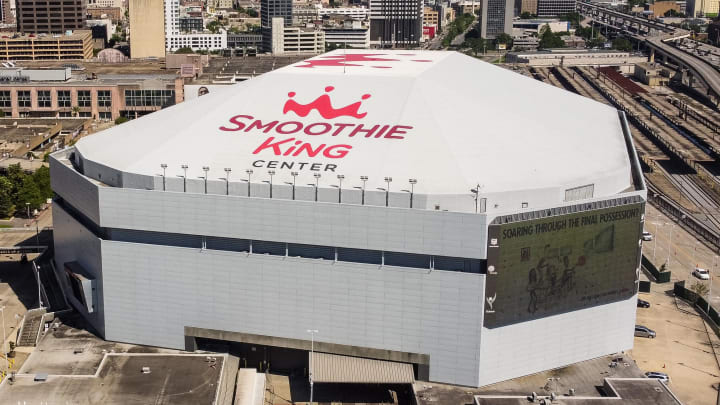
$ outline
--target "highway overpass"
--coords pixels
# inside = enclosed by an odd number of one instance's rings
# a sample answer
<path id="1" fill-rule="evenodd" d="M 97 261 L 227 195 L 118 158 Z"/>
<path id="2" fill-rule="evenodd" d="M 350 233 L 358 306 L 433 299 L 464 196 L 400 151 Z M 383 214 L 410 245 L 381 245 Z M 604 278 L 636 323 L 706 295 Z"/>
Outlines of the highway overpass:
<path id="1" fill-rule="evenodd" d="M 705 84 L 708 90 L 708 95 L 713 97 L 716 103 L 720 100 L 720 71 L 716 70 L 710 63 L 673 46 L 670 42 L 688 37 L 690 32 L 658 21 L 650 20 L 646 18 L 627 14 L 599 5 L 582 1 L 577 3 L 578 12 L 598 23 L 622 30 L 635 39 L 644 43 L 652 51 L 676 62 L 679 67 L 687 70 L 689 74 L 688 80 L 692 83 L 693 78 L 697 78 Z"/>

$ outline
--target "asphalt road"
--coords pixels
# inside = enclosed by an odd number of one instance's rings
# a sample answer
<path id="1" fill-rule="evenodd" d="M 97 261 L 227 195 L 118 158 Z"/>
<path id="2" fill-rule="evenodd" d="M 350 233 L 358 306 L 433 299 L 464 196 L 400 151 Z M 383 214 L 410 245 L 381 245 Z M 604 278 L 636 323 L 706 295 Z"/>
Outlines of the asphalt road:
<path id="1" fill-rule="evenodd" d="M 720 95 L 720 73 L 712 67 L 709 63 L 687 53 L 663 42 L 661 37 L 646 37 L 647 41 L 660 50 L 680 60 L 685 64 L 696 72 L 707 84 L 711 88 L 715 94 Z"/>

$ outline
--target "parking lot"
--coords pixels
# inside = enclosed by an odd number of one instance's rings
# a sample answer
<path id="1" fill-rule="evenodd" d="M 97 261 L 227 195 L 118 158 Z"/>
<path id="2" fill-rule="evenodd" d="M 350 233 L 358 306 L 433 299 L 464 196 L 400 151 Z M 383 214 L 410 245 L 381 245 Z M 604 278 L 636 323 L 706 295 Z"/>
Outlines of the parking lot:
<path id="1" fill-rule="evenodd" d="M 708 281 L 701 281 L 691 275 L 693 270 L 696 266 L 709 270 L 713 285 L 711 289 L 712 295 L 711 302 L 716 308 L 720 308 L 720 274 L 717 267 L 720 263 L 720 258 L 715 252 L 699 241 L 694 236 L 683 229 L 648 203 L 646 210 L 645 230 L 650 232 L 653 236 L 653 240 L 643 242 L 643 254 L 659 268 L 665 263 L 668 263 L 666 268 L 672 272 L 671 282 L 686 280 L 686 288 L 697 282 L 708 283 Z"/>
<path id="2" fill-rule="evenodd" d="M 717 388 L 720 381 L 720 370 L 715 354 L 720 348 L 717 338 L 700 317 L 689 305 L 666 291 L 672 288 L 671 284 L 652 284 L 653 291 L 648 294 L 640 294 L 640 298 L 651 303 L 651 308 L 637 308 L 637 324 L 646 326 L 658 333 L 655 339 L 636 337 L 631 353 L 639 368 L 644 371 L 659 371 L 668 374 L 671 379 L 669 386 L 685 405 L 702 405 L 717 404 Z"/>

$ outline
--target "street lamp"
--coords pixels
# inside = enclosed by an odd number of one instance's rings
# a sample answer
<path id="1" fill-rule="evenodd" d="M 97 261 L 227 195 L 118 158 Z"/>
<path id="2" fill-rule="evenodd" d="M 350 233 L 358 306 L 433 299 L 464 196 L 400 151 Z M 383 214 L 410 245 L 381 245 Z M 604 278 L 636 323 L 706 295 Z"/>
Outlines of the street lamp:
<path id="1" fill-rule="evenodd" d="M 28 202 L 24 203 L 26 204 L 27 216 L 28 220 L 30 217 L 30 203 Z"/>
<path id="2" fill-rule="evenodd" d="M 319 179 L 321 176 L 321 174 L 320 173 L 316 173 L 313 175 L 315 179 L 315 183 L 313 184 L 307 184 L 314 187 L 315 188 L 314 193 L 314 198 L 317 203 L 318 199 L 318 195 Z"/>
<path id="3" fill-rule="evenodd" d="M 163 164 L 160 165 L 163 171 L 163 176 L 162 174 L 163 180 L 163 184 L 162 182 L 163 187 L 163 191 L 166 191 L 166 170 L 168 166 L 168 165 L 163 163 Z"/>
<path id="4" fill-rule="evenodd" d="M 478 213 L 479 207 L 479 193 L 483 186 L 482 186 L 478 183 L 475 188 L 470 190 L 474 195 L 475 203 L 475 212 Z"/>
<path id="5" fill-rule="evenodd" d="M 224 170 L 226 174 L 225 181 L 226 179 L 226 195 L 229 195 L 229 178 L 230 172 L 233 170 L 230 168 L 224 168 Z"/>
<path id="6" fill-rule="evenodd" d="M 296 177 L 298 174 L 298 172 L 291 172 L 291 175 L 293 178 L 292 184 L 291 182 L 285 182 L 285 184 L 290 185 L 292 188 L 292 200 L 295 200 L 295 193 L 296 181 Z"/>
<path id="7" fill-rule="evenodd" d="M 360 178 L 362 182 L 362 187 L 355 186 L 354 188 L 357 189 L 361 190 L 361 205 L 364 205 L 365 201 L 365 190 L 367 179 L 368 181 L 368 176 L 360 176 Z"/>
<path id="8" fill-rule="evenodd" d="M 410 208 L 413 208 L 413 200 L 414 190 L 414 186 L 417 182 L 417 180 L 415 179 L 409 179 L 409 182 L 411 186 L 409 191 L 405 189 L 401 190 L 401 191 L 409 193 L 410 197 Z"/>
<path id="9" fill-rule="evenodd" d="M 331 187 L 338 188 L 338 203 L 341 203 L 342 193 L 342 182 L 345 177 L 344 175 L 337 175 L 338 181 L 339 181 L 339 185 L 331 185 Z"/>
<path id="10" fill-rule="evenodd" d="M 183 177 L 183 192 L 186 192 L 186 185 L 187 173 L 188 165 L 184 164 L 180 166 L 183 169 L 184 173 L 182 177 Z"/>
<path id="11" fill-rule="evenodd" d="M 386 182 L 387 186 L 386 188 L 377 188 L 378 190 L 385 191 L 385 207 L 389 206 L 389 198 L 390 184 L 392 181 L 392 177 L 385 177 L 384 180 Z"/>
<path id="12" fill-rule="evenodd" d="M 319 333 L 319 331 L 315 329 L 308 329 L 307 332 L 311 334 L 311 345 L 310 368 L 309 372 L 310 394 L 310 404 L 312 405 L 313 401 L 313 367 L 314 359 L 313 361 L 314 355 L 314 334 Z"/>
<path id="13" fill-rule="evenodd" d="M 253 172 L 253 170 L 251 169 L 247 169 L 246 172 L 248 176 L 247 180 L 243 180 L 243 181 L 247 181 L 248 185 L 247 190 L 247 196 L 250 197 L 251 195 L 251 176 Z"/>
<path id="14" fill-rule="evenodd" d="M 204 191 L 206 195 L 208 191 L 207 188 L 208 172 L 210 168 L 207 166 L 203 166 L 202 169 L 204 172 Z"/>
<path id="15" fill-rule="evenodd" d="M 272 188 L 273 184 L 272 179 L 275 174 L 275 171 L 273 170 L 269 170 L 268 173 L 270 177 L 270 180 L 268 181 L 263 181 L 263 183 L 269 184 L 270 189 L 269 192 L 269 198 L 272 198 L 273 192 Z"/>

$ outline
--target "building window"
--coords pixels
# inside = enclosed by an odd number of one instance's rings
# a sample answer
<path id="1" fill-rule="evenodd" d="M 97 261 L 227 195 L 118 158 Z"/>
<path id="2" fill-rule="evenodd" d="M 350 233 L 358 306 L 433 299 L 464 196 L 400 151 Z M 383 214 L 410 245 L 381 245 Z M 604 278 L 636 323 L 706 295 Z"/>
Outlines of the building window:
<path id="1" fill-rule="evenodd" d="M 84 90 L 82 91 L 78 91 L 78 106 L 81 107 L 91 107 L 91 92 L 89 91 Z"/>
<path id="2" fill-rule="evenodd" d="M 125 106 L 149 106 L 166 107 L 175 104 L 175 90 L 125 90 Z"/>
<path id="3" fill-rule="evenodd" d="M 99 111 L 99 116 L 100 120 L 111 120 L 112 118 L 112 113 L 110 112 L 105 112 L 101 111 L 100 113 Z"/>
<path id="4" fill-rule="evenodd" d="M 18 100 L 18 106 L 21 108 L 30 108 L 31 106 L 31 100 L 30 91 L 19 91 L 17 92 Z"/>
<path id="5" fill-rule="evenodd" d="M 70 91 L 65 90 L 63 91 L 58 91 L 57 93 L 58 103 L 58 107 L 70 107 L 71 105 L 71 98 Z"/>
<path id="6" fill-rule="evenodd" d="M 10 91 L 0 91 L 0 107 L 4 107 L 8 108 L 11 107 L 11 95 Z"/>
<path id="7" fill-rule="evenodd" d="M 37 92 L 38 96 L 38 107 L 43 108 L 47 108 L 51 107 L 51 94 L 49 90 L 40 90 Z"/>
<path id="8" fill-rule="evenodd" d="M 111 92 L 107 90 L 103 91 L 99 91 L 97 92 L 98 96 L 98 106 L 101 107 L 111 107 L 112 105 L 111 96 Z"/>

